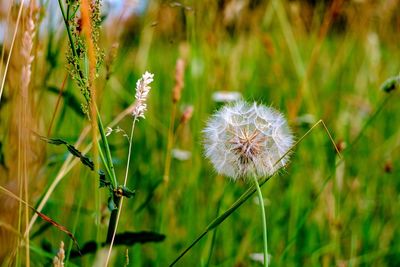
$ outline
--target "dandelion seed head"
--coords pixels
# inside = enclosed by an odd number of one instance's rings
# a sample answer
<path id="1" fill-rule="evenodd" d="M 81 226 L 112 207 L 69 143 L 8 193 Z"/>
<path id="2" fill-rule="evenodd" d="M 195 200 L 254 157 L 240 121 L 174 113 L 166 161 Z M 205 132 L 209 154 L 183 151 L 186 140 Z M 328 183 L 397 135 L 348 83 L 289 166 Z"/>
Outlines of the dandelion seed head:
<path id="1" fill-rule="evenodd" d="M 147 109 L 147 103 L 146 105 L 147 98 L 151 88 L 149 85 L 153 80 L 154 74 L 150 73 L 146 71 L 138 81 L 137 80 L 136 87 L 136 93 L 135 95 L 136 103 L 134 108 L 132 114 L 137 118 L 141 117 L 144 118 L 144 114 Z"/>
<path id="2" fill-rule="evenodd" d="M 262 177 L 271 175 L 288 163 L 289 155 L 284 156 L 293 144 L 293 136 L 289 128 L 286 120 L 281 113 L 270 107 L 259 105 L 255 103 L 251 104 L 243 101 L 239 101 L 233 104 L 225 106 L 215 114 L 208 122 L 204 130 L 205 144 L 205 155 L 211 161 L 218 173 L 231 177 L 235 180 L 241 178 L 246 178 L 250 176 Z"/>

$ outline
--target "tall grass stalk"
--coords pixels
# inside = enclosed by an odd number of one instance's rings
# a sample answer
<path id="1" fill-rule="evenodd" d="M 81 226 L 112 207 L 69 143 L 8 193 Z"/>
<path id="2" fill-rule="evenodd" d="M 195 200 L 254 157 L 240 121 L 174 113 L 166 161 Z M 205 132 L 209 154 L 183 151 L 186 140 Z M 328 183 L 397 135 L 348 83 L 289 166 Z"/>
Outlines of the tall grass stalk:
<path id="1" fill-rule="evenodd" d="M 106 263 L 106 267 L 109 261 L 113 246 L 119 220 L 122 208 L 124 192 L 127 183 L 130 163 L 132 147 L 133 143 L 133 136 L 136 122 L 141 118 L 145 118 L 144 114 L 147 109 L 147 100 L 151 87 L 149 86 L 153 79 L 154 75 L 146 71 L 142 76 L 136 83 L 135 104 L 132 113 L 133 119 L 129 141 L 129 148 L 124 183 L 122 187 L 114 188 L 114 192 L 113 199 L 117 208 L 113 210 L 110 219 L 108 230 L 106 243 L 111 242 L 107 256 Z"/>
<path id="2" fill-rule="evenodd" d="M 5 67 L 2 81 L 0 87 L 0 103 L 1 101 L 1 100 L 5 83 L 8 69 L 14 46 L 17 34 L 19 28 L 19 24 L 21 19 L 23 9 L 25 0 L 21 0 L 20 7 L 18 13 L 17 20 L 13 36 L 12 41 L 10 46 L 10 50 L 8 55 Z M 11 6 L 10 9 L 11 11 Z M 4 45 L 3 48 L 4 50 Z"/>
<path id="3" fill-rule="evenodd" d="M 161 215 L 159 221 L 159 225 L 158 229 L 162 232 L 164 225 L 164 220 L 167 215 L 167 202 L 166 198 L 168 194 L 171 168 L 172 156 L 172 149 L 175 143 L 175 139 L 179 128 L 183 123 L 179 123 L 178 127 L 175 131 L 175 122 L 177 114 L 177 107 L 179 102 L 181 98 L 182 91 L 184 86 L 184 79 L 185 63 L 183 59 L 179 59 L 176 61 L 175 74 L 175 82 L 174 87 L 172 91 L 172 107 L 169 125 L 168 130 L 167 145 L 166 150 L 164 167 L 162 184 L 161 185 Z"/>
<path id="4" fill-rule="evenodd" d="M 94 187 L 93 187 L 95 199 L 96 213 L 96 218 L 95 220 L 97 228 L 97 241 L 99 241 L 100 234 L 99 230 L 100 224 L 100 203 L 99 182 L 96 178 L 99 170 L 99 163 L 98 158 L 99 152 L 97 144 L 96 146 L 97 141 L 98 131 L 98 120 L 100 127 L 100 131 L 104 131 L 101 124 L 101 119 L 98 112 L 96 103 L 97 97 L 95 83 L 96 67 L 97 63 L 92 35 L 92 13 L 88 0 L 82 0 L 81 4 L 81 8 L 82 28 L 86 38 L 88 53 L 89 63 L 88 61 L 89 67 L 88 65 L 89 73 L 87 74 L 89 87 L 88 90 L 90 91 L 91 97 L 89 105 L 90 109 L 90 118 L 92 129 L 92 143 L 94 168 L 96 172 L 92 174 L 95 180 Z M 113 168 L 112 160 L 107 167 L 113 169 Z M 96 3 L 91 3 L 94 5 Z"/>

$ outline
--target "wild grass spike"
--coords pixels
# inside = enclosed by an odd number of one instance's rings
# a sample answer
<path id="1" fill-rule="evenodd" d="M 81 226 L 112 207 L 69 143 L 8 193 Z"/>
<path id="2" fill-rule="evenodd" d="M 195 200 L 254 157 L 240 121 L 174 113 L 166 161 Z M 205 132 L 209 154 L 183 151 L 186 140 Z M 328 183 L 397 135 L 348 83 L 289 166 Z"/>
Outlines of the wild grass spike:
<path id="1" fill-rule="evenodd" d="M 139 118 L 140 117 L 145 118 L 144 114 L 147 109 L 147 105 L 146 103 L 149 91 L 151 89 L 149 85 L 153 80 L 154 74 L 150 73 L 146 71 L 138 81 L 137 80 L 136 87 L 136 92 L 135 96 L 136 100 L 136 104 L 132 113 L 135 118 Z"/>

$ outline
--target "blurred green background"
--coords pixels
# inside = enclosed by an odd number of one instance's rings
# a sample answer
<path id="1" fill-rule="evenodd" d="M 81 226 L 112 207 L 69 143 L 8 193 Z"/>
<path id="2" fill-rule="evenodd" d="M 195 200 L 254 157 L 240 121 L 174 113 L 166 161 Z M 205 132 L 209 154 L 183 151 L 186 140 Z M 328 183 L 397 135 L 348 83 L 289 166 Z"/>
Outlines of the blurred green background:
<path id="1" fill-rule="evenodd" d="M 379 89 L 387 78 L 400 73 L 400 1 L 313 1 L 207 0 L 202 1 L 138 1 L 124 2 L 115 9 L 103 2 L 104 14 L 99 46 L 104 50 L 106 58 L 96 82 L 99 109 L 104 123 L 108 124 L 134 101 L 135 83 L 146 70 L 155 73 L 145 118 L 136 125 L 128 186 L 136 190 L 135 197 L 124 202 L 118 231 L 148 231 L 166 234 L 164 242 L 116 246 L 112 266 L 123 266 L 129 257 L 129 266 L 165 266 L 172 262 L 205 228 L 216 216 L 228 208 L 250 185 L 245 182 L 233 182 L 228 178 L 218 176 L 209 162 L 203 157 L 202 130 L 208 117 L 223 104 L 213 100 L 213 93 L 219 91 L 240 92 L 244 99 L 272 106 L 285 114 L 298 140 L 320 119 L 324 121 L 344 157 L 338 166 L 339 158 L 324 128 L 320 124 L 295 148 L 290 165 L 262 186 L 266 204 L 271 266 L 400 266 L 400 169 L 399 88 L 388 94 Z M 68 42 L 58 7 L 53 1 L 36 1 L 42 27 L 37 27 L 32 83 L 33 106 L 39 134 L 75 143 L 89 122 L 78 106 L 84 100 L 72 79 L 66 79 L 64 95 L 56 111 L 58 92 L 67 73 L 65 56 Z M 262 266 L 250 255 L 262 252 L 262 228 L 257 202 L 252 198 L 185 255 L 176 266 Z M 101 224 L 95 225 L 97 177 L 77 163 L 58 185 L 42 211 L 72 231 L 81 246 L 91 240 L 104 241 L 108 223 L 107 192 L 101 188 Z M 41 148 L 36 151 L 36 172 L 29 177 L 31 203 L 36 206 L 56 176 L 69 153 L 63 148 L 44 144 L 36 140 Z M 38 267 L 49 263 L 57 252 L 61 239 L 66 243 L 66 254 L 73 247 L 69 238 L 54 227 L 41 228 L 46 224 L 38 219 L 31 232 L 31 264 Z M 1 184 L 8 188 L 15 177 L 6 169 L 12 160 L 12 116 L 14 92 L 10 76 L 1 103 Z M 167 153 L 168 132 L 173 107 L 172 98 L 176 60 L 181 57 L 186 63 L 182 96 L 176 107 L 174 148 L 190 152 L 190 157 L 183 160 L 172 157 L 169 184 L 162 183 Z M 125 173 L 128 143 L 122 133 L 113 132 L 109 137 L 117 175 L 121 183 Z M 104 250 L 69 260 L 71 266 L 91 266 L 104 264 Z M 11 11 L 11 20 L 5 26 L 9 31 L 3 44 L 6 50 L 18 8 L 15 4 Z M 179 123 L 183 112 L 189 106 L 193 106 L 193 116 L 186 124 Z M 127 116 L 116 125 L 129 134 L 132 117 Z M 90 133 L 78 148 L 82 149 L 92 141 Z M 7 12 L 2 12 L 2 22 L 6 21 Z M 48 131 L 53 115 L 55 119 L 52 128 Z M 6 202 L 0 209 L 6 213 Z"/>

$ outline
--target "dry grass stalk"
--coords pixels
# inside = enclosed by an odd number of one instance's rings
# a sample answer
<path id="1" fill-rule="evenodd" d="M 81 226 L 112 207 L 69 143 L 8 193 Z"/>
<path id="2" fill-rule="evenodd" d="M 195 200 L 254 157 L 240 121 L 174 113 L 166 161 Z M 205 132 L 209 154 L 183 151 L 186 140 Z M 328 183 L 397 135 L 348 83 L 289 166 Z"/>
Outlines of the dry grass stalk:
<path id="1" fill-rule="evenodd" d="M 11 114 L 9 122 L 9 129 L 7 141 L 7 147 L 6 162 L 9 169 L 4 181 L 15 194 L 19 190 L 19 197 L 29 202 L 29 177 L 34 175 L 37 171 L 42 153 L 41 145 L 36 143 L 32 142 L 30 131 L 36 128 L 36 121 L 34 117 L 33 96 L 29 89 L 31 79 L 33 58 L 32 53 L 34 43 L 33 40 L 35 33 L 35 26 L 33 10 L 35 6 L 31 5 L 29 11 L 23 33 L 17 35 L 12 45 L 21 52 L 18 54 L 13 54 L 10 60 L 10 67 L 13 71 L 9 73 L 7 78 L 10 98 L 9 110 Z M 21 206 L 14 202 L 10 203 L 6 200 L 1 202 L 1 207 L 3 222 L 13 226 L 21 232 L 23 228 L 28 229 L 29 215 L 29 211 L 28 207 Z M 0 254 L 0 259 L 7 257 L 11 260 L 17 251 L 19 246 L 16 246 L 16 236 L 0 228 L 0 242 L 3 249 Z M 29 235 L 25 235 L 24 239 L 25 247 L 25 265 L 29 266 L 30 258 L 29 239 Z"/>
<path id="2" fill-rule="evenodd" d="M 185 108 L 181 117 L 180 124 L 185 124 L 192 118 L 193 112 L 193 106 L 189 106 Z"/>
<path id="3" fill-rule="evenodd" d="M 23 64 L 21 72 L 21 96 L 20 98 L 21 104 L 19 112 L 19 119 L 20 125 L 18 125 L 19 135 L 19 150 L 18 165 L 23 167 L 19 169 L 20 188 L 20 192 L 23 192 L 25 201 L 29 203 L 28 187 L 29 189 L 28 178 L 29 173 L 28 166 L 28 154 L 30 150 L 30 122 L 33 122 L 31 117 L 32 111 L 29 102 L 29 86 L 31 78 L 33 57 L 32 55 L 33 41 L 35 33 L 35 26 L 33 18 L 33 6 L 31 6 L 29 17 L 27 20 L 26 28 L 23 35 L 22 44 L 21 57 L 23 61 Z M 30 266 L 29 235 L 29 231 L 25 238 L 26 265 Z M 24 213 L 25 228 L 28 229 L 29 215 L 29 210 L 27 206 L 25 206 Z"/>
<path id="4" fill-rule="evenodd" d="M 24 4 L 24 0 L 21 0 L 21 2 L 19 10 L 16 24 L 12 40 L 8 57 L 6 63 L 4 73 L 0 87 L 0 103 L 5 83 L 7 75 L 8 68 L 10 63 L 11 57 L 18 31 L 20 20 L 21 20 L 22 12 Z"/>
<path id="5" fill-rule="evenodd" d="M 173 103 L 175 103 L 179 101 L 181 97 L 181 92 L 184 86 L 184 77 L 185 63 L 183 59 L 178 59 L 176 63 L 175 76 L 175 85 L 173 89 Z"/>

